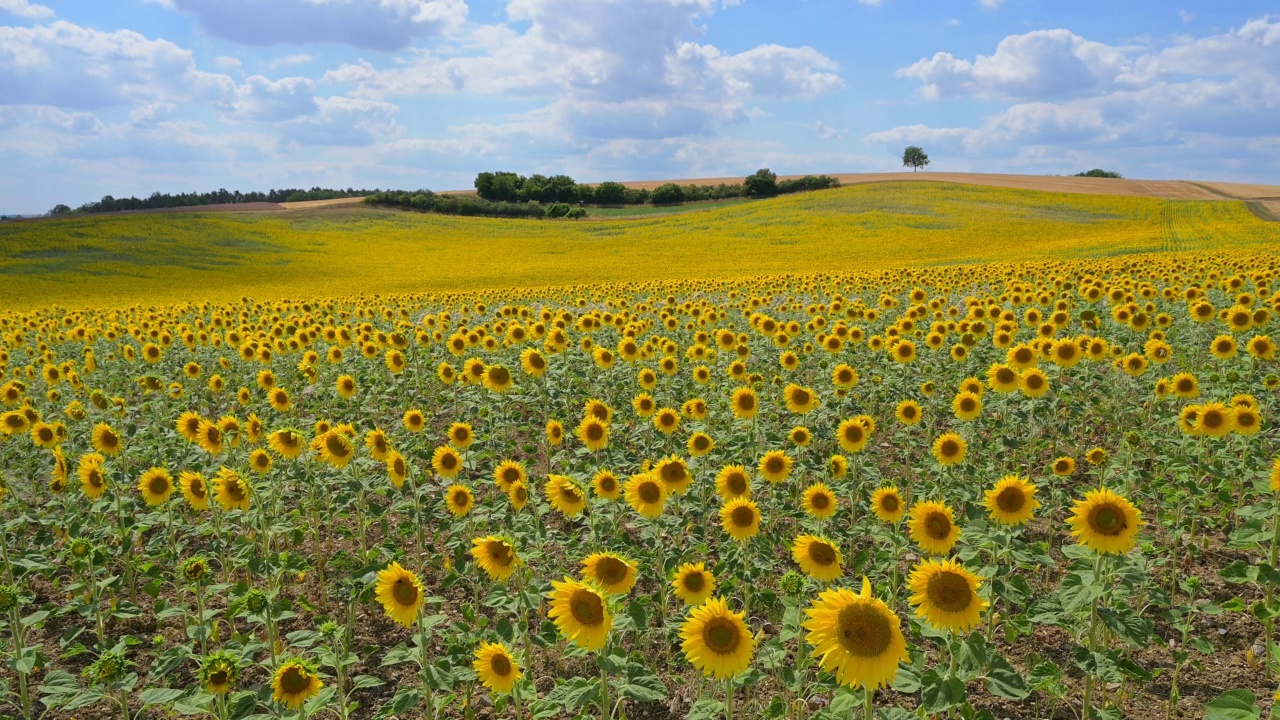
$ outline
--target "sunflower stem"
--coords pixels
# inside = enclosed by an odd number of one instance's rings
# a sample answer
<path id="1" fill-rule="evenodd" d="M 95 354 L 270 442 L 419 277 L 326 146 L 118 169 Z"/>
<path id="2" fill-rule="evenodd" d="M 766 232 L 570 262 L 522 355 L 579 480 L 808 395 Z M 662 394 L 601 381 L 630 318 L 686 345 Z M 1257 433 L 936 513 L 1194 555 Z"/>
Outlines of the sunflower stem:
<path id="1" fill-rule="evenodd" d="M 731 678 L 726 681 L 725 688 L 725 698 L 726 720 L 733 720 L 734 714 L 734 694 L 733 681 Z"/>
<path id="2" fill-rule="evenodd" d="M 610 720 L 609 688 L 606 668 L 601 663 L 601 720 Z M 664 634 L 664 643 L 665 641 L 665 632 Z"/>
<path id="3" fill-rule="evenodd" d="M 1278 497 L 1273 522 L 1273 535 L 1270 548 L 1269 563 L 1271 567 L 1275 568 L 1280 560 L 1280 497 Z M 1273 655 L 1274 636 L 1273 632 L 1275 622 L 1274 613 L 1268 613 L 1268 618 L 1265 624 L 1266 628 L 1264 647 L 1265 664 L 1269 668 Z M 1272 610 L 1276 587 L 1274 583 L 1268 583 L 1265 593 L 1266 609 Z"/>
<path id="4" fill-rule="evenodd" d="M 864 685 L 864 720 L 873 720 L 873 688 Z"/>

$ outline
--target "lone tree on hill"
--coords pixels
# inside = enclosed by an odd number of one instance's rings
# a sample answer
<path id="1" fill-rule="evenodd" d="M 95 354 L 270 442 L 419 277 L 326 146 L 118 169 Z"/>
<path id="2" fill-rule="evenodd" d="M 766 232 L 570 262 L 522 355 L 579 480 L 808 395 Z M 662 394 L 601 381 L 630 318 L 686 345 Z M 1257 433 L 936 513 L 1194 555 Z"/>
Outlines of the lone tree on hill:
<path id="1" fill-rule="evenodd" d="M 903 166 L 911 166 L 914 172 L 928 165 L 930 161 L 927 155 L 920 146 L 909 146 L 904 151 L 902 159 L 903 161 Z"/>

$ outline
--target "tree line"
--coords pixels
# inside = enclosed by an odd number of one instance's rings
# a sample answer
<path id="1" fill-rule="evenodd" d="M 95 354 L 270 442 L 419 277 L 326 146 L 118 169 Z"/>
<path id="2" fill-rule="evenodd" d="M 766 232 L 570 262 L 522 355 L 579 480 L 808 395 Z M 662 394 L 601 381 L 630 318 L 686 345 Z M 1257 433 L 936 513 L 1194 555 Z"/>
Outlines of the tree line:
<path id="1" fill-rule="evenodd" d="M 587 215 L 586 209 L 571 206 L 567 203 L 553 202 L 545 205 L 535 200 L 519 202 L 501 200 L 493 201 L 463 196 L 437 194 L 425 189 L 413 191 L 385 191 L 370 193 L 363 202 L 371 205 L 400 208 L 400 209 L 458 215 L 523 218 L 559 218 L 578 219 Z"/>
<path id="2" fill-rule="evenodd" d="M 220 189 L 215 191 L 172 194 L 156 192 L 145 198 L 130 197 L 118 198 L 107 195 L 98 201 L 86 203 L 74 209 L 64 204 L 56 205 L 48 215 L 60 215 L 72 213 L 96 213 L 188 207 L 223 204 L 236 204 L 262 202 L 278 203 L 323 200 L 365 196 L 378 191 L 361 189 L 330 189 L 314 187 L 310 189 L 292 188 L 271 189 L 265 192 L 245 192 Z"/>
<path id="3" fill-rule="evenodd" d="M 617 182 L 607 181 L 594 186 L 577 182 L 568 175 L 547 176 L 536 174 L 527 177 L 510 171 L 483 172 L 478 174 L 474 184 L 477 193 L 481 199 L 491 202 L 524 203 L 528 202 L 612 206 L 649 204 L 664 205 L 742 197 L 769 197 L 774 195 L 839 187 L 839 181 L 827 175 L 809 176 L 779 181 L 775 173 L 767 169 L 761 169 L 746 178 L 740 183 L 708 185 L 667 183 L 652 190 L 629 188 Z"/>

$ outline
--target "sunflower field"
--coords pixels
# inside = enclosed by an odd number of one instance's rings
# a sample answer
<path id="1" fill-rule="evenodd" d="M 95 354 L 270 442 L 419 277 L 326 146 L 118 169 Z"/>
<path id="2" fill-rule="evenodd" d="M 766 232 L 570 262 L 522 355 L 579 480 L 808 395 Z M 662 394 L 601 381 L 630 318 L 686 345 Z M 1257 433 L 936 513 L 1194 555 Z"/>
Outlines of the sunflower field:
<path id="1" fill-rule="evenodd" d="M 17 718 L 596 718 L 606 719 L 1274 718 L 1280 674 L 1280 462 L 1276 319 L 1278 258 L 1268 252 L 1196 250 L 1072 260 L 636 281 L 557 287 L 34 310 L 0 312 L 1 715 Z"/>

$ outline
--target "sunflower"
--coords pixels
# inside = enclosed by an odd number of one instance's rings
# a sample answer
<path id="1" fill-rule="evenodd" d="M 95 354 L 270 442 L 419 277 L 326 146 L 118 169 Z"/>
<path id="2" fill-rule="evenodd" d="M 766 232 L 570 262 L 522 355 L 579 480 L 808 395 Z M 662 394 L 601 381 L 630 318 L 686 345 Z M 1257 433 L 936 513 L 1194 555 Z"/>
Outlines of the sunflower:
<path id="1" fill-rule="evenodd" d="M 92 445 L 97 452 L 108 457 L 118 456 L 123 450 L 123 444 L 119 435 L 107 423 L 100 423 L 92 430 Z"/>
<path id="2" fill-rule="evenodd" d="M 24 414 L 20 411 L 14 410 L 0 415 L 0 431 L 7 435 L 17 435 L 28 431 L 30 423 Z"/>
<path id="3" fill-rule="evenodd" d="M 345 468 L 355 456 L 354 447 L 346 435 L 334 428 L 320 434 L 312 441 L 311 448 L 318 455 L 320 460 L 336 468 Z"/>
<path id="4" fill-rule="evenodd" d="M 138 483 L 138 487 L 147 505 L 155 507 L 164 504 L 175 490 L 171 474 L 166 469 L 159 467 L 153 467 L 142 474 Z"/>
<path id="5" fill-rule="evenodd" d="M 951 551 L 961 534 L 959 527 L 955 525 L 953 510 L 945 503 L 933 501 L 922 501 L 912 506 L 908 523 L 908 534 L 924 551 L 937 555 L 945 555 Z"/>
<path id="6" fill-rule="evenodd" d="M 688 491 L 693 479 L 684 460 L 676 456 L 668 456 L 656 462 L 653 472 L 663 483 L 668 493 L 681 495 Z"/>
<path id="7" fill-rule="evenodd" d="M 847 474 L 848 468 L 848 461 L 843 455 L 837 454 L 833 454 L 828 460 L 828 469 L 833 479 L 841 479 Z"/>
<path id="8" fill-rule="evenodd" d="M 484 642 L 475 650 L 475 658 L 472 665 L 479 681 L 493 693 L 504 694 L 512 692 L 516 685 L 523 676 L 521 669 L 509 650 L 501 643 Z"/>
<path id="9" fill-rule="evenodd" d="M 1235 339 L 1230 335 L 1223 334 L 1213 339 L 1210 344 L 1210 351 L 1213 356 L 1218 359 L 1223 360 L 1234 358 L 1238 352 L 1238 345 Z"/>
<path id="10" fill-rule="evenodd" d="M 435 472 L 442 477 L 451 479 L 457 476 L 462 468 L 462 458 L 454 448 L 444 445 L 436 448 L 432 456 L 432 466 Z"/>
<path id="11" fill-rule="evenodd" d="M 474 440 L 474 431 L 469 423 L 456 422 L 451 425 L 448 431 L 448 441 L 453 445 L 459 449 L 464 450 L 470 447 Z"/>
<path id="12" fill-rule="evenodd" d="M 1068 520 L 1072 534 L 1079 541 L 1097 552 L 1107 554 L 1124 554 L 1134 546 L 1136 536 L 1144 522 L 1139 511 L 1128 499 L 1105 488 L 1098 488 L 1087 492 L 1084 499 L 1076 502 L 1073 507 L 1073 514 Z"/>
<path id="13" fill-rule="evenodd" d="M 408 471 L 408 466 L 403 456 L 398 451 L 390 450 L 385 460 L 389 480 L 396 489 L 402 488 L 407 477 Z"/>
<path id="14" fill-rule="evenodd" d="M 1051 466 L 1051 472 L 1056 476 L 1064 477 L 1071 476 L 1076 471 L 1076 463 L 1074 459 L 1070 457 L 1064 456 L 1056 459 Z"/>
<path id="15" fill-rule="evenodd" d="M 686 446 L 690 454 L 695 457 L 705 456 L 715 448 L 715 443 L 711 436 L 703 432 L 696 432 L 691 435 L 687 441 Z"/>
<path id="16" fill-rule="evenodd" d="M 1270 361 L 1274 359 L 1276 355 L 1276 344 L 1269 336 L 1261 335 L 1250 339 L 1246 345 L 1249 355 L 1257 359 Z"/>
<path id="17" fill-rule="evenodd" d="M 761 516 L 758 506 L 750 499 L 743 497 L 739 497 L 725 502 L 720 511 L 720 517 L 722 526 L 727 533 L 736 540 L 744 541 L 756 535 L 759 531 Z"/>
<path id="18" fill-rule="evenodd" d="M 1196 426 L 1199 434 L 1211 437 L 1222 437 L 1228 435 L 1234 427 L 1236 411 L 1220 403 L 1212 402 L 1201 406 Z"/>
<path id="19" fill-rule="evenodd" d="M 1095 447 L 1086 452 L 1086 460 L 1090 465 L 1097 466 L 1101 465 L 1107 461 L 1108 457 L 1108 452 L 1103 448 L 1099 447 Z"/>
<path id="20" fill-rule="evenodd" d="M 202 419 L 199 413 L 188 411 L 181 414 L 178 419 L 176 425 L 177 432 L 184 438 L 193 443 L 198 441 Z"/>
<path id="21" fill-rule="evenodd" d="M 223 650 L 210 653 L 202 662 L 199 672 L 201 683 L 207 693 L 215 695 L 226 695 L 239 677 L 239 660 L 236 654 Z"/>
<path id="22" fill-rule="evenodd" d="M 811 389 L 793 383 L 787 385 L 784 389 L 784 398 L 787 409 L 793 413 L 806 414 L 817 408 L 820 403 L 816 395 Z"/>
<path id="23" fill-rule="evenodd" d="M 208 483 L 202 474 L 191 471 L 183 471 L 179 476 L 178 482 L 184 497 L 194 510 L 202 511 L 208 508 Z"/>
<path id="24" fill-rule="evenodd" d="M 1049 383 L 1047 375 L 1041 370 L 1035 367 L 1024 369 L 1020 376 L 1021 385 L 1024 396 L 1033 398 L 1037 397 L 1041 397 L 1048 393 Z"/>
<path id="25" fill-rule="evenodd" d="M 848 686 L 860 686 L 870 691 L 887 684 L 896 676 L 899 663 L 909 659 L 898 617 L 880 600 L 872 596 L 870 582 L 864 576 L 861 595 L 845 588 L 831 589 L 822 592 L 805 612 L 807 619 L 801 626 L 807 631 L 806 640 L 814 647 L 813 656 L 820 659 L 821 667 L 835 675 L 838 682 Z"/>
<path id="26" fill-rule="evenodd" d="M 803 572 L 816 579 L 825 582 L 831 582 L 843 574 L 842 566 L 843 556 L 836 544 L 821 537 L 806 534 L 796 537 L 791 549 L 792 556 Z"/>
<path id="27" fill-rule="evenodd" d="M 928 560 L 916 565 L 907 581 L 907 588 L 913 592 L 909 601 L 916 609 L 917 615 L 933 628 L 942 631 L 964 632 L 981 622 L 981 613 L 989 604 L 977 594 L 982 580 L 955 560 Z"/>
<path id="28" fill-rule="evenodd" d="M 365 446 L 369 451 L 370 457 L 376 461 L 385 462 L 387 458 L 392 450 L 388 439 L 385 433 L 381 430 L 376 428 L 367 432 L 365 436 Z"/>
<path id="29" fill-rule="evenodd" d="M 493 580 L 506 581 L 520 561 L 513 544 L 503 537 L 490 535 L 472 540 L 471 554 L 477 563 L 489 576 Z"/>
<path id="30" fill-rule="evenodd" d="M 272 432 L 268 437 L 268 445 L 272 451 L 286 459 L 297 459 L 303 451 L 303 438 L 299 430 L 291 428 L 285 428 Z"/>
<path id="31" fill-rule="evenodd" d="M 507 492 L 508 499 L 517 512 L 523 509 L 527 503 L 529 498 L 528 489 L 525 481 L 513 483 Z"/>
<path id="32" fill-rule="evenodd" d="M 60 441 L 55 427 L 44 422 L 36 422 L 31 426 L 30 435 L 33 444 L 37 447 L 44 449 L 53 449 Z"/>
<path id="33" fill-rule="evenodd" d="M 922 410 L 920 405 L 914 400 L 903 400 L 897 406 L 895 412 L 895 416 L 900 423 L 906 425 L 916 425 L 922 420 Z"/>
<path id="34" fill-rule="evenodd" d="M 584 491 L 573 479 L 566 476 L 553 474 L 548 476 L 548 481 L 544 487 L 545 495 L 553 507 L 567 517 L 574 517 L 580 514 L 587 505 L 587 497 Z"/>
<path id="35" fill-rule="evenodd" d="M 595 651 L 602 647 L 607 640 L 612 624 L 612 618 L 605 595 L 600 590 L 589 584 L 565 577 L 564 581 L 552 581 L 552 590 L 548 595 L 551 605 L 548 614 L 561 634 L 570 642 L 588 651 Z"/>
<path id="36" fill-rule="evenodd" d="M 654 399 L 648 393 L 640 393 L 633 398 L 632 405 L 633 409 L 638 416 L 644 418 L 650 417 L 654 414 L 656 406 Z"/>
<path id="37" fill-rule="evenodd" d="M 769 482 L 775 484 L 785 481 L 791 474 L 794 460 L 783 451 L 779 450 L 773 450 L 765 453 L 758 463 L 758 472 Z"/>
<path id="38" fill-rule="evenodd" d="M 1269 489 L 1273 492 L 1280 493 L 1280 455 L 1273 462 L 1269 476 Z"/>
<path id="39" fill-rule="evenodd" d="M 522 463 L 514 460 L 505 460 L 494 470 L 494 478 L 495 482 L 504 493 L 509 491 L 513 484 L 526 482 L 527 478 L 526 471 Z"/>
<path id="40" fill-rule="evenodd" d="M 1200 433 L 1197 424 L 1201 406 L 1192 404 L 1184 407 L 1179 413 L 1178 426 L 1181 432 L 1188 435 L 1194 435 Z"/>
<path id="41" fill-rule="evenodd" d="M 267 395 L 269 403 L 276 412 L 285 413 L 291 410 L 293 406 L 291 398 L 288 392 L 283 388 L 276 387 L 268 391 Z"/>
<path id="42" fill-rule="evenodd" d="M 653 424 L 656 429 L 664 434 L 669 435 L 674 433 L 679 429 L 680 417 L 678 412 L 671 408 L 660 408 L 653 416 Z"/>
<path id="43" fill-rule="evenodd" d="M 504 366 L 495 364 L 487 366 L 484 371 L 484 385 L 491 391 L 497 393 L 505 393 L 510 389 L 513 383 L 513 377 L 510 371 Z"/>
<path id="44" fill-rule="evenodd" d="M 788 434 L 788 440 L 797 447 L 806 447 L 812 442 L 812 435 L 806 426 L 798 426 L 793 428 Z"/>
<path id="45" fill-rule="evenodd" d="M 973 420 L 981 415 L 983 404 L 980 396 L 967 392 L 961 392 L 954 397 L 953 402 L 953 411 L 956 417 L 963 421 L 968 421 Z"/>
<path id="46" fill-rule="evenodd" d="M 273 692 L 272 699 L 282 703 L 289 709 L 301 709 L 307 700 L 319 693 L 324 684 L 319 677 L 317 669 L 311 662 L 295 657 L 290 657 L 281 660 L 275 672 L 271 685 Z"/>
<path id="47" fill-rule="evenodd" d="M 716 580 L 712 572 L 708 571 L 703 563 L 692 564 L 687 563 L 680 566 L 676 571 L 671 584 L 676 594 L 686 605 L 693 606 L 700 605 L 715 592 Z"/>
<path id="48" fill-rule="evenodd" d="M 223 466 L 215 476 L 213 482 L 216 498 L 224 510 L 238 509 L 244 511 L 249 511 L 251 490 L 249 485 L 237 472 Z"/>
<path id="49" fill-rule="evenodd" d="M 375 592 L 376 599 L 383 605 L 385 614 L 398 624 L 407 628 L 413 625 L 424 602 L 424 588 L 416 574 L 393 561 L 385 568 L 377 573 Z"/>
<path id="50" fill-rule="evenodd" d="M 264 450 L 259 448 L 254 450 L 250 453 L 249 460 L 249 466 L 251 470 L 260 474 L 265 474 L 271 470 L 272 462 L 270 455 Z"/>
<path id="51" fill-rule="evenodd" d="M 731 399 L 731 405 L 734 416 L 739 419 L 751 419 L 755 417 L 758 411 L 759 402 L 755 390 L 749 387 L 739 387 L 732 392 Z"/>
<path id="52" fill-rule="evenodd" d="M 49 483 L 49 488 L 52 493 L 60 493 L 65 489 L 68 478 L 68 470 L 67 461 L 60 447 L 53 449 L 52 455 L 54 460 Z"/>
<path id="53" fill-rule="evenodd" d="M 987 373 L 987 383 L 992 390 L 999 393 L 1010 393 L 1018 390 L 1021 384 L 1019 372 L 1009 365 L 996 363 L 989 367 Z"/>
<path id="54" fill-rule="evenodd" d="M 200 425 L 198 443 L 201 448 L 210 454 L 215 456 L 222 453 L 224 437 L 222 431 L 215 423 L 202 419 Z"/>
<path id="55" fill-rule="evenodd" d="M 932 447 L 932 454 L 939 463 L 944 466 L 959 464 L 964 461 L 967 455 L 968 446 L 964 438 L 955 433 L 945 433 L 936 439 Z"/>
<path id="56" fill-rule="evenodd" d="M 77 472 L 84 493 L 92 500 L 97 500 L 105 493 L 107 482 L 104 466 L 105 457 L 97 453 L 84 454 L 79 460 Z"/>
<path id="57" fill-rule="evenodd" d="M 818 483 L 806 488 L 802 496 L 802 504 L 804 511 L 816 518 L 824 518 L 831 517 L 837 511 L 837 501 L 834 494 L 824 483 Z"/>
<path id="58" fill-rule="evenodd" d="M 1234 416 L 1234 421 L 1232 429 L 1235 433 L 1247 436 L 1256 434 L 1260 431 L 1262 419 L 1257 409 L 1248 407 L 1238 407 L 1233 410 Z"/>
<path id="59" fill-rule="evenodd" d="M 404 426 L 410 433 L 420 433 L 425 427 L 425 417 L 421 410 L 415 409 L 410 409 L 403 414 L 402 422 Z"/>
<path id="60" fill-rule="evenodd" d="M 614 473 L 606 469 L 602 469 L 593 476 L 592 481 L 592 486 L 594 494 L 598 497 L 607 501 L 615 501 L 620 497 L 622 492 L 620 483 Z"/>
<path id="61" fill-rule="evenodd" d="M 342 398 L 347 399 L 351 398 L 356 394 L 357 388 L 355 379 L 349 375 L 341 375 L 336 379 L 335 387 L 337 394 Z"/>
<path id="62" fill-rule="evenodd" d="M 731 611 L 722 598 L 712 598 L 691 611 L 689 616 L 681 626 L 682 650 L 689 662 L 705 676 L 720 679 L 732 678 L 748 668 L 754 655 L 755 639 L 745 624 L 745 613 Z"/>
<path id="63" fill-rule="evenodd" d="M 520 354 L 520 361 L 522 370 L 531 377 L 536 378 L 540 378 L 545 374 L 547 367 L 547 362 L 545 357 L 540 352 L 533 348 L 527 348 Z"/>
<path id="64" fill-rule="evenodd" d="M 563 442 L 564 434 L 563 426 L 559 421 L 552 419 L 547 422 L 545 426 L 545 433 L 547 440 L 550 445 L 558 445 Z"/>
<path id="65" fill-rule="evenodd" d="M 471 510 L 474 505 L 474 497 L 470 489 L 465 486 L 458 484 L 453 484 L 446 489 L 445 494 L 445 504 L 450 513 L 455 517 L 460 518 L 466 516 Z"/>
<path id="66" fill-rule="evenodd" d="M 1175 375 L 1171 378 L 1171 387 L 1174 394 L 1179 398 L 1188 399 L 1198 397 L 1199 393 L 1198 381 L 1195 376 L 1187 372 L 1183 372 Z"/>
<path id="67" fill-rule="evenodd" d="M 630 591 L 636 580 L 637 574 L 635 564 L 613 553 L 603 552 L 590 555 L 582 561 L 582 574 L 585 580 L 592 582 L 609 594 L 625 594 Z"/>
<path id="68" fill-rule="evenodd" d="M 627 502 L 633 509 L 644 517 L 657 518 L 662 514 L 667 496 L 667 490 L 665 484 L 653 472 L 631 476 L 625 484 L 624 493 Z"/>
<path id="69" fill-rule="evenodd" d="M 588 451 L 594 452 L 604 448 L 608 445 L 609 431 L 609 425 L 595 417 L 588 417 L 583 419 L 577 427 L 576 434 Z"/>
<path id="70" fill-rule="evenodd" d="M 885 486 L 879 488 L 872 493 L 871 506 L 875 515 L 884 522 L 894 524 L 900 522 L 905 512 L 905 503 L 897 487 Z"/>
<path id="71" fill-rule="evenodd" d="M 1035 485 L 1015 475 L 1007 475 L 999 480 L 992 489 L 986 491 L 984 504 L 993 519 L 1002 524 L 1012 526 L 1022 525 L 1030 520 L 1035 510 L 1041 505 L 1034 497 L 1038 489 Z"/>

